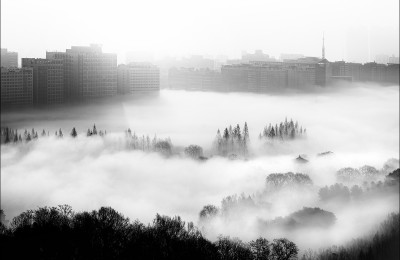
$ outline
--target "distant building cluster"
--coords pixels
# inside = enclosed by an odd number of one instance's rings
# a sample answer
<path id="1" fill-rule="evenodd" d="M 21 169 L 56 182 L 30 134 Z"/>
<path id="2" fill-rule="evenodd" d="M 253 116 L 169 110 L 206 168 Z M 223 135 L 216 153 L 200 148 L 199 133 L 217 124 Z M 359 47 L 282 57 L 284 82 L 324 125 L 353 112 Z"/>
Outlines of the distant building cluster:
<path id="1" fill-rule="evenodd" d="M 233 60 L 226 60 L 224 64 L 213 70 L 209 67 L 198 67 L 192 62 L 191 66 L 183 67 L 171 67 L 168 72 L 168 88 L 173 89 L 179 89 L 205 91 L 254 92 L 262 92 L 279 91 L 285 89 L 302 89 L 312 86 L 326 86 L 341 82 L 373 82 L 385 84 L 399 84 L 399 58 L 394 56 L 390 57 L 386 56 L 379 60 L 383 63 L 372 62 L 363 64 L 359 63 L 351 63 L 343 61 L 330 62 L 325 57 L 325 48 L 323 39 L 322 54 L 322 58 L 314 57 L 306 57 L 301 54 L 281 54 L 279 61 L 260 50 L 256 50 L 254 54 L 243 52 L 241 59 Z"/>
<path id="2" fill-rule="evenodd" d="M 169 86 L 171 89 L 204 90 L 246 92 L 266 92 L 285 89 L 301 89 L 310 86 L 326 86 L 334 84 L 341 81 L 350 82 L 373 82 L 387 84 L 399 84 L 399 64 L 381 64 L 374 62 L 362 64 L 360 63 L 350 63 L 342 61 L 330 62 L 328 60 L 312 57 L 304 57 L 293 60 L 285 59 L 285 61 L 250 61 L 246 63 L 223 65 L 220 71 L 188 68 L 173 68 L 169 70 Z"/>
<path id="3" fill-rule="evenodd" d="M 127 65 L 119 65 L 118 68 L 117 92 L 120 94 L 133 94 L 137 92 L 146 92 L 159 91 L 160 87 L 160 71 L 158 67 L 154 65 L 147 63 L 130 63 Z"/>
<path id="4" fill-rule="evenodd" d="M 102 53 L 102 46 L 93 44 L 89 46 L 73 46 L 64 52 L 46 52 L 46 59 L 30 58 L 21 58 L 22 68 L 18 68 L 18 54 L 14 52 L 9 52 L 5 49 L 1 49 L 1 107 L 20 105 L 45 105 L 88 100 L 97 98 L 114 96 L 118 94 L 133 94 L 140 92 L 159 91 L 160 75 L 158 67 L 149 64 L 145 65 L 131 64 L 117 66 L 117 55 L 110 53 Z"/>
<path id="5" fill-rule="evenodd" d="M 182 59 L 168 58 L 158 61 L 156 65 L 146 62 L 132 62 L 136 58 L 129 56 L 128 64 L 121 64 L 117 66 L 117 55 L 112 53 L 103 53 L 101 45 L 92 44 L 88 46 L 73 46 L 64 52 L 46 52 L 46 58 L 21 58 L 22 67 L 18 69 L 18 52 L 10 52 L 6 49 L 1 49 L 1 106 L 26 105 L 45 105 L 66 103 L 120 95 L 134 95 L 138 93 L 158 92 L 161 88 L 201 91 L 246 92 L 256 92 L 263 93 L 288 89 L 304 89 L 311 86 L 328 86 L 340 82 L 374 82 L 384 84 L 399 84 L 399 58 L 394 56 L 378 55 L 376 61 L 364 64 L 341 61 L 330 62 L 325 57 L 325 48 L 323 43 L 322 50 L 322 58 L 314 57 L 306 57 L 301 54 L 282 54 L 278 60 L 266 54 L 261 50 L 257 50 L 253 53 L 243 52 L 241 59 L 230 60 L 225 56 L 220 56 L 215 59 L 207 58 L 197 55 Z"/>

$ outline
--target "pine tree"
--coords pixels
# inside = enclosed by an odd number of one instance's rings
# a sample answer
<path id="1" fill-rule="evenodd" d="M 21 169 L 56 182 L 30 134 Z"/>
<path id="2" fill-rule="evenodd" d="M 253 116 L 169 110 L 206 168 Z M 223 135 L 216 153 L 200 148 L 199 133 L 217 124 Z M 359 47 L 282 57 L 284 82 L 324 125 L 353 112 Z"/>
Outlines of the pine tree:
<path id="1" fill-rule="evenodd" d="M 243 130 L 243 138 L 247 140 L 248 142 L 249 136 L 249 132 L 247 122 L 245 122 Z"/>
<path id="2" fill-rule="evenodd" d="M 91 136 L 92 134 L 91 130 L 89 129 L 88 128 L 87 135 L 87 136 Z"/>
<path id="3" fill-rule="evenodd" d="M 272 127 L 270 133 L 269 137 L 272 139 L 274 139 L 275 136 L 275 132 L 274 127 Z"/>
<path id="4" fill-rule="evenodd" d="M 29 132 L 27 135 L 26 141 L 28 142 L 31 141 L 31 136 Z"/>
<path id="5" fill-rule="evenodd" d="M 230 136 L 229 132 L 227 128 L 225 128 L 223 136 L 223 137 L 227 142 L 229 140 Z"/>
<path id="6" fill-rule="evenodd" d="M 92 134 L 95 135 L 97 135 L 97 129 L 94 123 Z"/>
<path id="7" fill-rule="evenodd" d="M 15 143 L 18 142 L 18 132 L 16 131 L 15 133 L 13 142 Z"/>
<path id="8" fill-rule="evenodd" d="M 5 141 L 3 142 L 8 143 L 10 142 L 10 138 L 9 129 L 8 126 L 5 130 Z"/>
<path id="9" fill-rule="evenodd" d="M 71 134 L 71 135 L 73 138 L 77 137 L 77 133 L 75 127 L 73 127 Z"/>
<path id="10" fill-rule="evenodd" d="M 63 136 L 63 134 L 61 128 L 59 130 L 59 137 L 62 138 Z"/>

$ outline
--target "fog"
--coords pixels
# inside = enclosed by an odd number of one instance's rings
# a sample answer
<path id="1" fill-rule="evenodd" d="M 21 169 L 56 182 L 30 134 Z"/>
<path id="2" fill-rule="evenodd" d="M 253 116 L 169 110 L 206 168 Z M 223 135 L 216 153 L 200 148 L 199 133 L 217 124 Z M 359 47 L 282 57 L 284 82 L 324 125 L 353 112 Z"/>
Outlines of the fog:
<path id="1" fill-rule="evenodd" d="M 168 215 L 180 215 L 184 220 L 199 223 L 199 213 L 203 206 L 210 204 L 220 206 L 222 199 L 233 194 L 253 195 L 271 204 L 270 208 L 261 208 L 254 211 L 244 211 L 235 215 L 233 220 L 215 219 L 204 227 L 205 235 L 212 240 L 219 234 L 237 236 L 245 240 L 253 239 L 260 235 L 270 238 L 278 236 L 288 236 L 303 249 L 310 247 L 318 247 L 344 242 L 368 233 L 391 212 L 398 211 L 398 194 L 378 195 L 370 201 L 343 205 L 321 203 L 318 198 L 318 188 L 337 183 L 335 172 L 344 167 L 358 168 L 364 165 L 370 165 L 380 170 L 389 158 L 399 158 L 399 86 L 387 87 L 371 85 L 352 85 L 316 90 L 308 93 L 264 94 L 193 92 L 162 90 L 158 96 L 125 99 L 116 98 L 109 102 L 99 101 L 91 104 L 2 112 L 1 125 L 17 129 L 22 133 L 24 129 L 49 130 L 51 135 L 26 144 L 9 144 L 1 146 L 1 166 L 2 206 L 8 220 L 26 210 L 44 206 L 71 205 L 75 211 L 96 209 L 102 206 L 110 206 L 132 219 L 138 219 L 146 223 L 152 220 L 156 213 Z M 305 207 L 317 207 L 335 213 L 337 222 L 328 229 L 297 230 L 292 232 L 258 228 L 259 221 L 270 221 L 280 216 L 284 217 Z M 205 161 L 196 161 L 181 155 L 166 157 L 157 153 L 127 150 L 124 145 L 124 131 L 129 128 L 137 134 L 170 138 L 177 151 L 181 151 L 180 147 L 196 144 L 203 147 L 205 156 L 210 158 Z M 240 124 L 241 128 L 246 121 L 249 127 L 250 135 L 249 158 L 233 160 L 213 155 L 212 145 L 218 129 L 222 131 L 226 126 Z M 282 122 L 285 118 L 294 120 L 307 129 L 307 138 L 291 141 L 266 145 L 257 138 L 266 125 Z M 291 189 L 263 194 L 266 177 L 271 173 L 285 173 L 290 171 L 308 174 L 314 184 L 306 190 Z M 86 137 L 86 131 L 94 125 L 108 133 L 105 137 Z M 300 164 L 293 160 L 302 153 L 309 163 Z M 64 131 L 65 138 L 55 138 L 54 132 L 60 128 Z M 73 126 L 77 128 L 78 137 L 74 139 L 68 136 Z M 316 154 L 332 150 L 332 155 L 320 157 Z"/>

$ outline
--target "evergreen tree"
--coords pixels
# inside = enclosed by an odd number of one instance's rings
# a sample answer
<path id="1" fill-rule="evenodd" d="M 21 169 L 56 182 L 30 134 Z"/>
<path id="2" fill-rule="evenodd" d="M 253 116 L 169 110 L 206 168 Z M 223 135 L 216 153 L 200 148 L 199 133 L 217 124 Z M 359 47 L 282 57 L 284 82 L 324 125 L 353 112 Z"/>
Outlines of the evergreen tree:
<path id="1" fill-rule="evenodd" d="M 97 135 L 97 129 L 94 123 L 92 134 L 95 135 Z"/>
<path id="2" fill-rule="evenodd" d="M 63 136 L 63 134 L 61 128 L 59 130 L 59 137 L 62 138 Z"/>
<path id="3" fill-rule="evenodd" d="M 31 141 L 31 136 L 29 132 L 27 135 L 26 141 L 28 142 Z"/>
<path id="4" fill-rule="evenodd" d="M 249 136 L 249 132 L 247 123 L 246 121 L 243 129 L 243 138 L 247 140 L 248 142 Z"/>
<path id="5" fill-rule="evenodd" d="M 295 139 L 295 129 L 293 128 L 291 128 L 290 137 L 291 139 Z"/>
<path id="6" fill-rule="evenodd" d="M 8 143 L 10 142 L 10 138 L 9 129 L 8 126 L 5 130 L 5 141 L 3 142 Z"/>
<path id="7" fill-rule="evenodd" d="M 228 141 L 230 137 L 230 136 L 229 132 L 227 128 L 225 128 L 223 136 L 224 140 Z"/>
<path id="8" fill-rule="evenodd" d="M 13 141 L 14 143 L 18 142 L 18 132 L 16 131 L 14 135 L 14 140 Z"/>
<path id="9" fill-rule="evenodd" d="M 46 136 L 46 133 L 44 129 L 43 130 L 41 134 L 41 136 Z"/>
<path id="10" fill-rule="evenodd" d="M 77 137 L 77 132 L 74 126 L 71 133 L 71 135 L 73 138 Z"/>
<path id="11" fill-rule="evenodd" d="M 236 129 L 236 137 L 238 142 L 240 143 L 240 142 L 242 138 L 241 134 L 241 130 L 239 124 L 237 124 Z"/>

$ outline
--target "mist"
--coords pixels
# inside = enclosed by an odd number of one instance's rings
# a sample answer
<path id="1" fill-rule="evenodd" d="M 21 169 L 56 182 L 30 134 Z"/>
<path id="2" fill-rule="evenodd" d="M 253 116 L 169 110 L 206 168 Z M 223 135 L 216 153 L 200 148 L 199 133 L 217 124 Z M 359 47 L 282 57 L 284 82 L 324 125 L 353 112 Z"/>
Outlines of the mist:
<path id="1" fill-rule="evenodd" d="M 373 201 L 354 203 L 340 207 L 336 204 L 325 204 L 318 200 L 318 188 L 335 184 L 337 171 L 345 167 L 357 168 L 368 165 L 380 170 L 389 158 L 399 159 L 399 86 L 384 87 L 374 85 L 356 84 L 316 90 L 305 93 L 265 94 L 194 92 L 163 90 L 156 96 L 129 99 L 119 98 L 82 105 L 1 112 L 1 125 L 22 131 L 33 128 L 40 132 L 44 129 L 51 135 L 26 144 L 1 145 L 1 159 L 2 207 L 9 220 L 23 211 L 39 207 L 69 204 L 76 210 L 90 210 L 103 206 L 110 206 L 122 212 L 132 219 L 138 219 L 146 223 L 152 220 L 156 213 L 181 216 L 185 220 L 197 223 L 204 228 L 206 238 L 215 239 L 220 234 L 235 236 L 247 241 L 261 235 L 270 238 L 279 235 L 288 236 L 303 249 L 311 247 L 316 248 L 337 243 L 342 243 L 372 231 L 389 213 L 398 211 L 399 194 L 378 195 Z M 289 232 L 282 229 L 273 230 L 259 228 L 260 221 L 271 221 L 278 217 L 286 217 L 304 207 L 318 207 L 336 214 L 336 223 L 327 229 L 296 230 Z M 259 208 L 254 211 L 243 211 L 230 221 L 217 218 L 206 224 L 199 222 L 199 213 L 203 206 L 210 204 L 220 206 L 222 199 L 228 196 L 241 193 L 254 196 L 271 204 L 269 208 Z M 234 160 L 213 155 L 213 141 L 218 130 L 238 124 L 242 127 L 246 121 L 249 127 L 250 137 L 249 157 L 245 160 L 240 159 Z M 178 154 L 168 157 L 158 153 L 127 150 L 124 144 L 124 131 L 129 128 L 140 136 L 145 135 L 170 138 Z M 266 125 L 278 123 L 286 119 L 297 121 L 307 129 L 307 137 L 289 142 L 266 144 L 257 138 Z M 313 182 L 312 186 L 304 190 L 291 189 L 265 193 L 265 180 L 270 173 L 297 172 L 307 174 Z M 184 156 L 181 150 L 191 144 L 200 145 L 204 150 L 207 161 L 193 160 Z M 108 131 L 105 137 L 86 137 L 86 131 L 93 126 Z M 294 159 L 302 154 L 309 162 L 301 165 Z M 56 138 L 53 133 L 61 128 L 65 135 L 62 139 Z M 78 130 L 78 138 L 68 137 L 73 126 Z M 316 154 L 332 150 L 332 155 L 320 156 Z"/>

